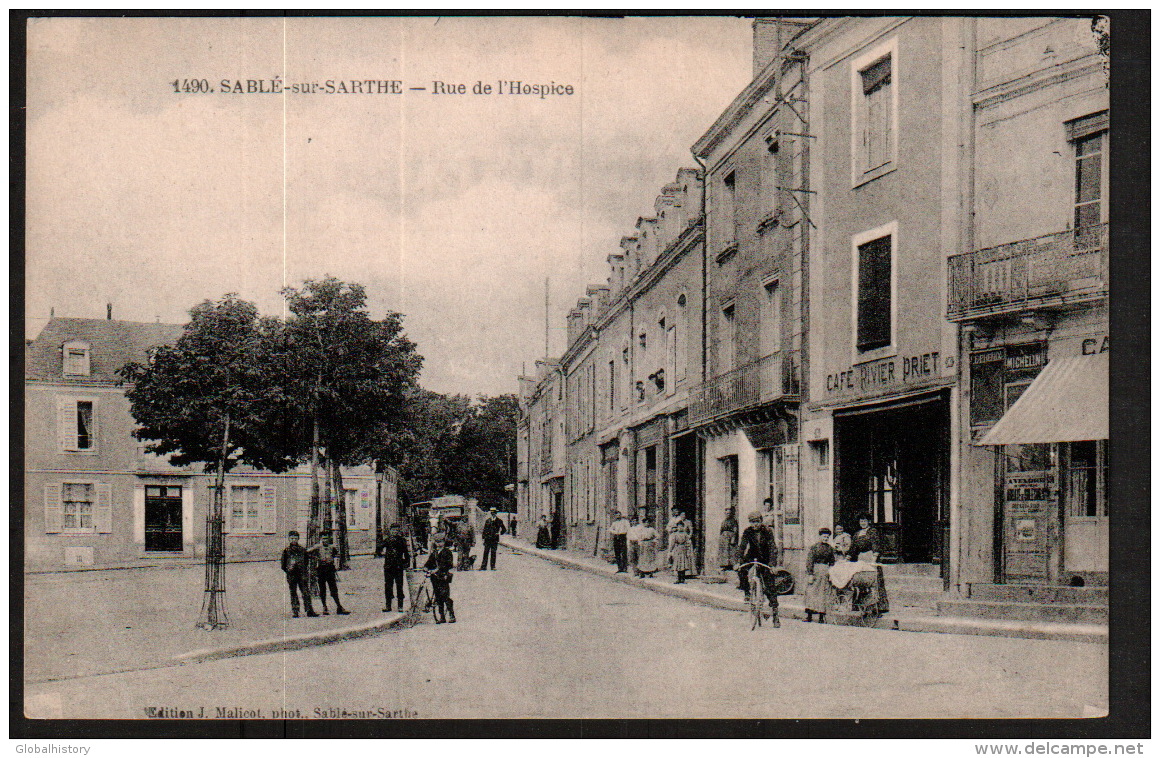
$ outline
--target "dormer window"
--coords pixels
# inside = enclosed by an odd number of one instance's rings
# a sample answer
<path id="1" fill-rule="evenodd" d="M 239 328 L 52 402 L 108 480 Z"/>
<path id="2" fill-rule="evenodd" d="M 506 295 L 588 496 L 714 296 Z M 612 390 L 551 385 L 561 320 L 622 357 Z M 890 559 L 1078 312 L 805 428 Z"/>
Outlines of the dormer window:
<path id="1" fill-rule="evenodd" d="M 90 376 L 90 355 L 88 343 L 80 341 L 70 341 L 63 344 L 63 375 L 68 376 Z"/>

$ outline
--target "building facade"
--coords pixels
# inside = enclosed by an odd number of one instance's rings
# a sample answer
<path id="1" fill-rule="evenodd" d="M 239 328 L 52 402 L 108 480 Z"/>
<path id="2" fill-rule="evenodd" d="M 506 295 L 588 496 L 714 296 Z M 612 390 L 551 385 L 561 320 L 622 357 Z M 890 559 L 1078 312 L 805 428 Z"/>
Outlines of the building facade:
<path id="1" fill-rule="evenodd" d="M 150 349 L 173 342 L 182 334 L 182 326 L 108 320 L 53 318 L 26 349 L 25 410 L 25 567 L 34 570 L 132 563 L 143 560 L 204 557 L 206 513 L 213 497 L 214 478 L 199 466 L 177 467 L 144 450 L 145 444 L 131 436 L 135 426 L 117 369 L 130 361 L 147 362 Z M 295 528 L 305 535 L 310 506 L 310 476 L 303 468 L 280 475 L 239 467 L 226 474 L 225 545 L 227 557 L 276 557 L 284 546 L 286 532 Z M 376 481 L 369 467 L 343 470 L 349 544 L 353 553 L 374 551 Z"/>
<path id="2" fill-rule="evenodd" d="M 941 577 L 944 591 L 970 596 L 973 586 L 991 583 L 1073 584 L 1104 581 L 1107 568 L 1107 94 L 1105 66 L 1089 19 L 867 17 L 812 19 L 759 19 L 754 22 L 754 78 L 691 149 L 704 168 L 703 218 L 681 230 L 661 224 L 661 195 L 657 218 L 642 218 L 612 257 L 608 288 L 591 288 L 570 315 L 568 347 L 560 363 L 566 416 L 565 504 L 571 547 L 600 553 L 601 518 L 615 510 L 665 517 L 677 503 L 692 515 L 703 575 L 713 576 L 719 528 L 728 509 L 759 513 L 774 527 L 786 567 L 801 579 L 805 550 L 821 528 L 841 524 L 852 533 L 866 516 L 878 532 L 880 561 L 923 566 L 915 574 Z M 667 332 L 677 322 L 688 333 L 684 371 L 671 362 Z"/>

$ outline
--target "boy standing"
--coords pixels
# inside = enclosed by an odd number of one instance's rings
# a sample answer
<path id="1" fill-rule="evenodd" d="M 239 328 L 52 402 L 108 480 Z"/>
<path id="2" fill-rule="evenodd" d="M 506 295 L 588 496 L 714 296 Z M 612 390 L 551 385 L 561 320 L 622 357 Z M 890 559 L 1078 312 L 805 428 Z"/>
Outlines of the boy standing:
<path id="1" fill-rule="evenodd" d="M 323 615 L 329 615 L 326 598 L 328 588 L 336 606 L 336 614 L 341 615 L 348 615 L 349 611 L 344 609 L 338 597 L 337 590 L 336 560 L 337 550 L 333 545 L 331 536 L 328 532 L 322 534 L 320 543 L 309 548 L 307 552 L 313 554 L 317 561 L 317 574 Z"/>
<path id="2" fill-rule="evenodd" d="M 283 551 L 281 559 L 281 566 L 286 576 L 290 593 L 292 612 L 293 617 L 299 617 L 299 602 L 298 593 L 301 593 L 308 617 L 315 617 L 319 614 L 314 612 L 307 582 L 307 552 L 299 543 L 299 533 L 291 530 L 288 534 L 289 545 Z"/>
<path id="3" fill-rule="evenodd" d="M 440 624 L 445 622 L 456 623 L 453 600 L 450 595 L 450 585 L 453 577 L 454 557 L 452 552 L 446 545 L 442 537 L 437 537 L 432 551 L 424 565 L 430 576 L 436 609 L 436 623 Z"/>

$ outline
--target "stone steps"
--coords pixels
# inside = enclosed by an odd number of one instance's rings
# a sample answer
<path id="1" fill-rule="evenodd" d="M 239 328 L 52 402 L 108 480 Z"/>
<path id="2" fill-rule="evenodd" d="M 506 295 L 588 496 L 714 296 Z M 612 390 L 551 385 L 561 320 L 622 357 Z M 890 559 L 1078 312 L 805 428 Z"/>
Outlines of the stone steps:
<path id="1" fill-rule="evenodd" d="M 970 584 L 968 598 L 974 600 L 1013 602 L 1055 603 L 1081 605 L 1108 605 L 1108 587 L 1081 587 L 1016 584 Z"/>
<path id="2" fill-rule="evenodd" d="M 940 599 L 936 606 L 939 616 L 1079 624 L 1108 624 L 1108 608 L 1106 604 L 1073 604 L 1042 602 L 1022 602 L 967 599 Z"/>

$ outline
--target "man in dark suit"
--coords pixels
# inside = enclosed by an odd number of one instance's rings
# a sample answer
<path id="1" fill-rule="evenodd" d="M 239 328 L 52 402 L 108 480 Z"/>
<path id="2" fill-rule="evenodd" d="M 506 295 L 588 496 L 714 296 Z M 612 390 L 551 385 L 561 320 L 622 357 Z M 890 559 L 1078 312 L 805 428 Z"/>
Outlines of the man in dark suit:
<path id="1" fill-rule="evenodd" d="M 481 534 L 483 549 L 479 570 L 487 570 L 490 555 L 490 568 L 495 571 L 496 565 L 496 555 L 500 536 L 506 533 L 506 528 L 497 514 L 497 509 L 491 508 L 489 514 L 482 527 Z"/>
<path id="2" fill-rule="evenodd" d="M 392 524 L 388 535 L 383 541 L 381 548 L 383 560 L 385 603 L 384 612 L 391 612 L 393 599 L 397 594 L 398 600 L 398 610 L 403 611 L 404 593 L 403 587 L 405 570 L 410 566 L 411 556 L 408 544 L 398 524 Z"/>
<path id="3" fill-rule="evenodd" d="M 754 567 L 760 577 L 771 608 L 771 622 L 773 627 L 780 627 L 778 597 L 774 583 L 774 576 L 769 567 L 776 566 L 778 559 L 778 552 L 772 529 L 764 524 L 760 513 L 754 512 L 747 517 L 750 523 L 741 535 L 739 566 L 751 562 L 757 562 L 765 565 Z M 749 568 L 739 571 L 740 588 L 748 595 L 751 590 L 749 583 Z"/>

